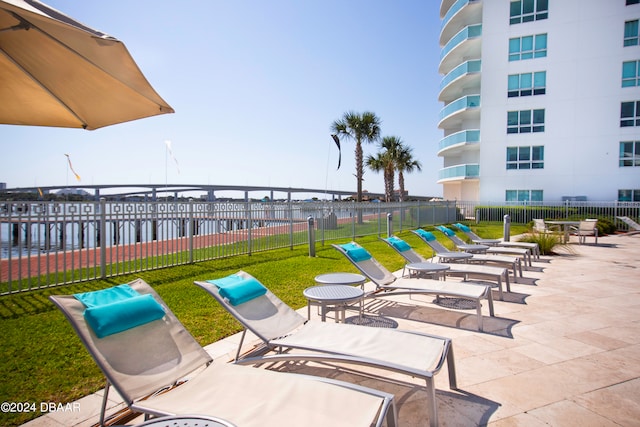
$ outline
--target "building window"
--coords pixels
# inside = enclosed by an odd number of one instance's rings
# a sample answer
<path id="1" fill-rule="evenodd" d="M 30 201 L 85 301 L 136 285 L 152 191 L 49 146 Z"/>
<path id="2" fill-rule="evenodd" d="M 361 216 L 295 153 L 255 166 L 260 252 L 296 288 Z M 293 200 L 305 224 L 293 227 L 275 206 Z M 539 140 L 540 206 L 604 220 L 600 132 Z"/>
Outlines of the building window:
<path id="1" fill-rule="evenodd" d="M 626 48 L 626 46 L 635 46 L 639 44 L 639 20 L 634 20 L 625 22 L 624 36 L 624 40 L 623 44 Z"/>
<path id="2" fill-rule="evenodd" d="M 507 134 L 544 132 L 545 111 L 543 108 L 538 110 L 532 110 L 512 111 L 508 112 L 508 119 Z"/>
<path id="3" fill-rule="evenodd" d="M 506 190 L 505 198 L 507 202 L 511 201 L 512 202 L 518 201 L 519 202 L 539 202 L 543 201 L 543 190 Z"/>
<path id="4" fill-rule="evenodd" d="M 508 97 L 513 97 L 537 95 L 541 95 L 546 93 L 546 71 L 540 72 L 509 75 L 508 78 Z"/>
<path id="5" fill-rule="evenodd" d="M 623 190 L 618 190 L 618 201 L 625 202 L 640 202 L 640 189 L 621 189 Z"/>
<path id="6" fill-rule="evenodd" d="M 620 143 L 619 167 L 640 167 L 640 141 L 625 141 Z"/>
<path id="7" fill-rule="evenodd" d="M 527 36 L 519 38 L 513 38 L 509 40 L 509 61 L 516 61 L 543 57 L 547 57 L 547 34 L 540 34 L 533 36 Z"/>
<path id="8" fill-rule="evenodd" d="M 622 127 L 627 127 L 640 126 L 640 101 L 633 101 L 629 102 L 621 102 L 620 125 Z"/>
<path id="9" fill-rule="evenodd" d="M 526 169 L 544 169 L 544 146 L 523 146 L 521 147 L 507 147 L 507 162 L 506 164 L 507 170 Z"/>
<path id="10" fill-rule="evenodd" d="M 639 86 L 640 76 L 640 61 L 630 61 L 626 62 L 623 62 L 622 73 L 622 87 L 628 87 Z"/>
<path id="11" fill-rule="evenodd" d="M 517 0 L 515 1 L 511 1 L 510 6 L 510 24 L 516 24 L 524 22 L 530 22 L 536 20 L 548 19 L 548 0 Z"/>

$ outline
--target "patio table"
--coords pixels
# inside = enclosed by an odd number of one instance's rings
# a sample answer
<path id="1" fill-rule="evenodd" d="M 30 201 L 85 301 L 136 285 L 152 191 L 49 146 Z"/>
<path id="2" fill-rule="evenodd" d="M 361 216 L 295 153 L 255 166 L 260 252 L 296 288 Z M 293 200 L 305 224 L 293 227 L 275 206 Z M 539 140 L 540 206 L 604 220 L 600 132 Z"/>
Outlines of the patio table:
<path id="1" fill-rule="evenodd" d="M 559 221 L 545 221 L 545 223 L 554 225 L 558 225 L 561 226 L 563 233 L 564 237 L 563 238 L 563 243 L 568 243 L 570 238 L 569 237 L 571 226 L 578 227 L 580 223 L 579 221 L 557 220 Z"/>
<path id="2" fill-rule="evenodd" d="M 310 319 L 312 305 L 316 305 L 320 306 L 321 312 L 321 320 L 326 322 L 326 313 L 332 309 L 336 312 L 335 321 L 337 323 L 345 320 L 345 311 L 347 306 L 355 302 L 359 302 L 359 315 L 362 316 L 362 304 L 364 296 L 364 291 L 360 288 L 347 285 L 320 285 L 307 288 L 303 291 L 303 295 L 307 298 L 308 304 L 308 319 Z"/>
<path id="3" fill-rule="evenodd" d="M 412 263 L 405 265 L 406 271 L 407 269 L 410 277 L 417 277 L 423 275 L 427 275 L 431 276 L 436 279 L 441 278 L 445 278 L 445 271 L 450 270 L 451 267 L 449 265 L 437 263 L 427 262 L 418 262 L 416 263 Z"/>
<path id="4" fill-rule="evenodd" d="M 232 424 L 220 419 L 199 415 L 176 415 L 174 416 L 168 416 L 155 418 L 140 424 L 140 427 L 198 427 L 225 427 L 234 426 Z"/>
<path id="5" fill-rule="evenodd" d="M 334 273 L 329 273 L 317 275 L 314 280 L 317 284 L 322 285 L 358 285 L 362 286 L 366 282 L 366 277 L 360 274 L 344 272 L 338 272 Z"/>

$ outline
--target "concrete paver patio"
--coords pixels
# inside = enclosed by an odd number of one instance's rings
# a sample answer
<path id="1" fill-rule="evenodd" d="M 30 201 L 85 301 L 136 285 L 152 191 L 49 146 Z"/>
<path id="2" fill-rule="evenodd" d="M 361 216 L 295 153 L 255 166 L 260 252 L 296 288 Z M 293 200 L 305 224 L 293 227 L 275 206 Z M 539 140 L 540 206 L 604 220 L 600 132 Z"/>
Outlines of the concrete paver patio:
<path id="1" fill-rule="evenodd" d="M 440 424 L 446 426 L 488 425 L 497 427 L 510 426 L 639 426 L 640 421 L 640 235 L 599 237 L 598 244 L 572 245 L 561 256 L 543 257 L 526 272 L 524 278 L 512 283 L 512 293 L 505 293 L 505 301 L 498 301 L 494 290 L 496 318 L 484 317 L 484 333 L 476 331 L 475 310 L 446 310 L 433 304 L 433 296 L 417 295 L 366 300 L 366 319 L 375 325 L 417 330 L 453 338 L 459 390 L 449 390 L 446 371 L 436 377 L 437 396 Z M 427 425 L 426 396 L 421 381 L 385 371 L 314 363 L 282 363 L 270 369 L 310 373 L 346 380 L 395 393 L 400 426 Z M 26 427 L 55 426 L 90 426 L 98 421 L 102 391 L 77 401 L 77 411 L 51 412 L 27 423 Z M 239 338 L 238 334 L 207 346 L 216 361 L 227 362 L 234 356 Z M 111 412 L 123 406 L 112 391 Z M 130 424 L 143 421 L 141 416 Z M 306 317 L 306 307 L 300 310 Z"/>

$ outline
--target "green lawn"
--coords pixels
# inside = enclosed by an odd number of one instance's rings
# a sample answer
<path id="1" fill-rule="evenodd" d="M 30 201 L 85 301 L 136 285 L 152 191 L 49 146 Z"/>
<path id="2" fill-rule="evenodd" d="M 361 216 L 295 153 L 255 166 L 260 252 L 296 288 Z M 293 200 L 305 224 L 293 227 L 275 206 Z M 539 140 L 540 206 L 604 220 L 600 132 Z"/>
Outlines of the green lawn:
<path id="1" fill-rule="evenodd" d="M 295 308 L 303 307 L 307 303 L 302 294 L 303 289 L 313 284 L 313 278 L 320 273 L 357 270 L 345 258 L 328 245 L 316 247 L 316 258 L 309 257 L 307 246 L 262 252 L 249 256 L 241 256 L 151 271 L 104 280 L 98 280 L 33 292 L 0 297 L 0 337 L 2 344 L 0 398 L 1 402 L 31 402 L 36 404 L 37 411 L 22 413 L 0 413 L 0 426 L 19 425 L 38 416 L 41 402 L 67 403 L 78 399 L 105 387 L 104 378 L 63 316 L 46 297 L 52 294 L 69 294 L 101 289 L 127 282 L 139 276 L 153 286 L 184 325 L 203 346 L 238 332 L 241 326 L 205 292 L 193 284 L 193 280 L 206 280 L 227 275 L 242 269 L 255 276 L 286 303 Z M 403 259 L 376 237 L 364 237 L 357 240 L 391 271 L 403 267 Z M 476 232 L 487 239 L 502 236 L 502 225 L 497 224 L 473 226 Z M 432 256 L 428 247 L 409 231 L 398 234 L 423 255 Z M 524 226 L 512 225 L 512 234 L 523 233 Z M 447 246 L 453 247 L 440 235 Z"/>

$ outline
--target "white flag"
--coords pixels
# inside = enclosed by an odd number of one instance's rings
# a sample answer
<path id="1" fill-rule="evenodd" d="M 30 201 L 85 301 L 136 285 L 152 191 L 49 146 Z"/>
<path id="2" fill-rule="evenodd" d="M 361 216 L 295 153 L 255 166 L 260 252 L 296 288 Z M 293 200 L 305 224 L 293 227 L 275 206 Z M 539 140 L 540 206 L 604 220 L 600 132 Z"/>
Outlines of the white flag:
<path id="1" fill-rule="evenodd" d="M 179 164 L 172 151 L 171 146 L 171 141 L 169 140 L 165 140 L 165 144 L 168 152 L 174 162 L 175 163 L 178 174 L 180 174 Z"/>

